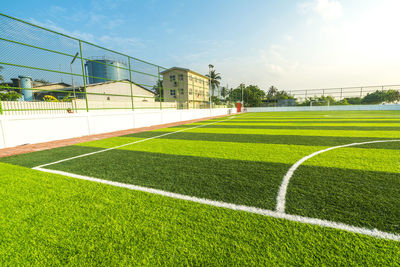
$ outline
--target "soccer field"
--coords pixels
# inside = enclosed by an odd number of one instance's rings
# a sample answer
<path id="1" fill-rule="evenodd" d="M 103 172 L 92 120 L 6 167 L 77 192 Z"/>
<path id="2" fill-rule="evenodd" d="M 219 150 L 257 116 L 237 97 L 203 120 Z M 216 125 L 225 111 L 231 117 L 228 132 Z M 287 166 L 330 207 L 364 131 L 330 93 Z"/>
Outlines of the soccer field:
<path id="1" fill-rule="evenodd" d="M 168 128 L 82 143 L 76 145 L 9 157 L 0 159 L 0 206 L 0 259 L 7 263 L 88 264 L 164 264 L 201 265 L 285 264 L 302 265 L 331 264 L 352 265 L 358 264 L 377 265 L 400 264 L 400 111 L 327 111 L 323 112 L 289 112 L 247 113 Z"/>

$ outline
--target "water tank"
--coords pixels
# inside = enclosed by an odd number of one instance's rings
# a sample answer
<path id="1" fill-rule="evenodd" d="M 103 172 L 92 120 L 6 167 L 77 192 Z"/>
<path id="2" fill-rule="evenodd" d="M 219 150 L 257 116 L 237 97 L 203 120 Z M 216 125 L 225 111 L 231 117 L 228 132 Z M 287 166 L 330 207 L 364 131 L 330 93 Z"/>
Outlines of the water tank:
<path id="1" fill-rule="evenodd" d="M 32 90 L 27 90 L 23 88 L 32 88 L 32 78 L 27 76 L 18 76 L 20 80 L 20 85 L 22 89 L 22 93 L 25 101 L 32 101 L 33 99 L 33 94 Z"/>
<path id="2" fill-rule="evenodd" d="M 127 67 L 125 63 L 120 61 L 109 59 L 95 59 L 92 61 L 86 61 L 85 67 L 86 65 L 87 76 L 93 76 L 88 78 L 88 84 L 99 83 L 103 83 L 109 80 L 113 80 L 115 81 L 128 79 L 128 72 L 126 69 Z M 92 78 L 97 77 L 99 78 Z"/>

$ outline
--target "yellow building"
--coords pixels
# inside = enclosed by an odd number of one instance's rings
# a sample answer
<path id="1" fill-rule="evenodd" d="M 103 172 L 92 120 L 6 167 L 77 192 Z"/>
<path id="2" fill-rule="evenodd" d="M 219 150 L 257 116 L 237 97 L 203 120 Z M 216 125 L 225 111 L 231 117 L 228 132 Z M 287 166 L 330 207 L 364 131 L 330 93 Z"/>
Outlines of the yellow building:
<path id="1" fill-rule="evenodd" d="M 209 108 L 209 99 L 210 95 L 209 78 L 205 76 L 193 71 L 189 69 L 182 68 L 174 67 L 161 72 L 163 76 L 163 90 L 164 102 L 176 102 L 179 108 Z"/>

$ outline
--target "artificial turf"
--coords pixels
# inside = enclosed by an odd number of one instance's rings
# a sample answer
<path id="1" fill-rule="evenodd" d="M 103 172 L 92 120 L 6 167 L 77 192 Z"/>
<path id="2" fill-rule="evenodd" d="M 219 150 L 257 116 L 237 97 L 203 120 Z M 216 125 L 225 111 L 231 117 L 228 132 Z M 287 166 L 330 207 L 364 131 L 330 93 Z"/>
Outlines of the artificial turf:
<path id="1" fill-rule="evenodd" d="M 88 142 L 68 147 L 37 152 L 0 159 L 0 161 L 28 167 L 32 167 L 70 157 L 120 145 L 195 126 L 201 127 L 126 146 L 113 150 L 44 167 L 99 178 L 155 188 L 193 196 L 274 210 L 276 196 L 283 177 L 292 164 L 311 153 L 333 146 L 359 142 L 394 139 L 400 139 L 400 111 L 359 111 L 354 112 L 301 112 L 255 113 L 239 115 L 230 120 L 207 125 L 210 121 Z M 400 142 L 388 142 L 336 149 L 319 155 L 304 162 L 294 174 L 288 188 L 286 211 L 289 213 L 328 220 L 400 234 L 400 204 L 399 200 L 400 190 Z M 306 242 L 304 235 L 296 241 L 281 240 L 286 252 L 302 259 L 277 262 L 269 252 L 289 259 L 293 258 L 282 253 L 267 245 L 257 243 L 251 244 L 253 230 L 264 239 L 265 233 L 257 228 L 259 224 L 253 221 L 258 216 L 240 213 L 245 219 L 246 229 L 252 229 L 246 238 L 244 232 L 226 241 L 236 244 L 247 242 L 246 251 L 256 251 L 261 255 L 249 257 L 255 259 L 254 264 L 314 264 L 328 263 L 345 265 L 358 263 L 385 264 L 386 257 L 399 257 L 398 242 L 390 243 L 387 256 L 370 254 L 376 260 L 355 258 L 351 254 L 359 250 L 347 245 L 346 241 L 338 241 L 346 252 L 338 256 L 331 250 L 321 251 L 322 247 L 331 242 L 324 229 L 311 227 L 318 237 Z M 236 255 L 237 251 L 224 244 L 220 249 L 224 256 L 225 248 L 235 255 L 221 262 L 216 262 L 204 256 L 206 260 L 197 261 L 197 253 L 195 261 L 177 262 L 167 257 L 172 251 L 166 248 L 167 252 L 158 258 L 158 262 L 148 260 L 143 263 L 206 264 L 243 264 L 242 257 Z M 318 251 L 302 255 L 292 247 L 293 241 L 302 249 L 309 246 Z M 237 220 L 233 211 L 206 207 L 218 213 L 227 213 L 231 220 Z M 305 230 L 297 228 L 300 224 L 294 224 L 290 234 L 300 235 Z M 185 242 L 180 248 L 189 252 L 198 247 Z M 231 224 L 242 227 L 227 219 L 226 232 L 216 234 L 226 237 Z M 148 259 L 147 248 L 136 248 L 143 251 L 142 258 Z M 215 216 L 207 213 L 202 221 L 212 220 L 206 216 Z M 271 233 L 277 229 L 269 224 L 261 227 L 272 227 Z M 207 223 L 203 231 L 211 231 Z M 168 202 L 164 197 L 152 197 Z M 200 206 L 177 201 L 188 206 Z M 363 246 L 369 246 L 369 242 L 362 241 Z M 133 195 L 147 195 L 143 193 L 129 193 Z M 93 200 L 86 205 L 97 205 Z M 158 202 L 153 208 L 159 210 Z M 107 211 L 105 216 L 114 216 Z M 255 244 L 263 249 L 254 248 Z M 357 236 L 348 233 L 342 235 Z M 142 208 L 140 203 L 137 209 Z"/>
<path id="2" fill-rule="evenodd" d="M 393 265 L 400 256 L 400 243 L 337 230 L 219 208 L 110 186 L 36 171 L 23 167 L 0 163 L 0 263 L 4 265 L 99 265 L 103 266 L 118 265 L 223 265 L 227 266 L 238 265 L 368 265 L 372 266 Z"/>

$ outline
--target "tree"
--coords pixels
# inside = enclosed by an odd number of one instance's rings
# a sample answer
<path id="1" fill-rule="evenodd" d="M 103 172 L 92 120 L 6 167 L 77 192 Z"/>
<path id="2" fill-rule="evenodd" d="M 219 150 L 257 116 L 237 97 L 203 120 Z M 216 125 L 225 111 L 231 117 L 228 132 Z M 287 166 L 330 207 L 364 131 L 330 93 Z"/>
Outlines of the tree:
<path id="1" fill-rule="evenodd" d="M 2 75 L 0 75 L 0 82 L 4 82 L 4 79 Z M 0 66 L 0 73 L 2 71 L 3 67 L 4 66 Z"/>
<path id="2" fill-rule="evenodd" d="M 42 79 L 36 79 L 33 81 L 41 83 L 45 85 L 51 84 L 50 83 L 50 82 L 46 80 Z"/>
<path id="3" fill-rule="evenodd" d="M 379 104 L 385 101 L 386 97 L 386 95 L 384 91 L 381 91 L 377 90 L 377 91 L 370 93 L 367 94 L 362 100 L 362 104 Z"/>
<path id="4" fill-rule="evenodd" d="M 2 91 L 4 92 L 0 92 L 0 100 L 5 101 L 16 101 L 21 98 L 21 94 L 16 93 L 18 92 L 12 91 L 6 92 L 8 91 Z"/>
<path id="5" fill-rule="evenodd" d="M 156 85 L 153 86 L 153 89 L 152 89 L 155 94 L 156 97 L 161 98 L 159 97 L 163 98 L 164 96 L 163 84 L 162 80 L 158 80 Z"/>
<path id="6" fill-rule="evenodd" d="M 391 103 L 393 102 L 400 101 L 400 93 L 399 91 L 390 89 L 391 90 L 384 91 L 378 90 L 374 92 L 367 94 L 362 100 L 362 104 L 380 104 L 383 102 Z"/>
<path id="7" fill-rule="evenodd" d="M 211 97 L 213 103 L 216 105 L 221 105 L 222 104 L 220 99 L 218 97 L 214 96 Z"/>
<path id="8" fill-rule="evenodd" d="M 225 101 L 227 95 L 228 95 L 229 92 L 228 89 L 229 88 L 223 87 L 222 86 L 221 95 Z"/>
<path id="9" fill-rule="evenodd" d="M 245 106 L 253 107 L 257 107 L 261 106 L 262 100 L 265 96 L 265 92 L 255 85 L 250 85 L 246 87 L 244 91 L 244 98 L 246 101 Z"/>
<path id="10" fill-rule="evenodd" d="M 278 91 L 278 90 L 275 86 L 271 86 L 268 90 L 267 94 L 267 98 L 270 99 L 274 98 L 274 97 Z"/>
<path id="11" fill-rule="evenodd" d="M 281 91 L 277 91 L 275 95 L 275 99 L 277 100 L 282 99 L 294 99 L 294 96 L 291 95 L 287 92 L 283 90 Z"/>
<path id="12" fill-rule="evenodd" d="M 211 87 L 212 95 L 213 97 L 215 88 L 219 86 L 221 78 L 220 73 L 216 73 L 215 69 L 210 72 L 210 74 L 206 74 L 206 76 L 210 78 Z"/>
<path id="13" fill-rule="evenodd" d="M 307 97 L 304 102 L 300 103 L 299 103 L 296 105 L 303 106 L 322 106 L 335 105 L 336 103 L 335 99 L 331 96 L 316 96 L 312 97 Z M 344 104 L 344 103 L 345 102 L 341 103 Z"/>
<path id="14" fill-rule="evenodd" d="M 386 91 L 385 90 L 386 95 L 385 98 L 385 102 L 392 103 L 398 101 L 400 101 L 400 91 L 391 89 Z"/>
<path id="15" fill-rule="evenodd" d="M 254 85 L 244 86 L 246 85 L 242 84 L 241 85 L 231 91 L 229 95 L 229 100 L 233 102 L 240 102 L 242 99 L 242 87 L 243 89 L 243 93 L 244 105 L 248 107 L 256 107 L 261 106 L 262 100 L 265 96 L 265 92 L 258 87 L 258 86 Z"/>
<path id="16" fill-rule="evenodd" d="M 358 105 L 362 104 L 362 98 L 360 97 L 353 97 L 349 98 L 345 98 L 345 99 L 348 103 L 349 104 L 354 105 Z"/>
<path id="17" fill-rule="evenodd" d="M 289 93 L 284 90 L 280 91 L 274 86 L 271 86 L 268 90 L 266 97 L 267 98 L 267 102 L 275 102 L 280 99 L 294 99 L 294 96 L 290 95 Z"/>

